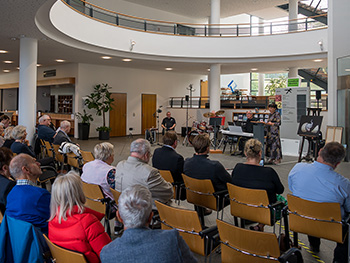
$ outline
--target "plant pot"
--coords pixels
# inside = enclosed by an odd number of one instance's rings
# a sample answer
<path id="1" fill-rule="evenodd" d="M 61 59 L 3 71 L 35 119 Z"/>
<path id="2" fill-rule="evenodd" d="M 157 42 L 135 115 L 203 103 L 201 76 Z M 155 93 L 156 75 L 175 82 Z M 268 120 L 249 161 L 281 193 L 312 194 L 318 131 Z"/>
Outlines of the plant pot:
<path id="1" fill-rule="evenodd" d="M 87 140 L 89 139 L 89 135 L 90 125 L 89 123 L 78 123 L 78 136 L 79 140 Z"/>
<path id="2" fill-rule="evenodd" d="M 110 136 L 110 132 L 108 131 L 99 131 L 99 140 L 109 140 Z"/>

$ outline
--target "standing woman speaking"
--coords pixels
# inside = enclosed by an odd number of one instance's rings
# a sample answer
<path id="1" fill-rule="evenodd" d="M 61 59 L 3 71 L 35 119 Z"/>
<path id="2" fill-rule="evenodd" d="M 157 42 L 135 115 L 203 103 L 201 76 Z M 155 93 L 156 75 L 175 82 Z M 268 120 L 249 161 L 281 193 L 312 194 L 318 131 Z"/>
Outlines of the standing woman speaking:
<path id="1" fill-rule="evenodd" d="M 282 156 L 281 146 L 280 135 L 280 130 L 279 128 L 281 124 L 281 118 L 279 113 L 277 110 L 277 106 L 274 102 L 268 106 L 270 113 L 268 121 L 266 124 L 267 135 L 266 142 L 266 156 L 268 159 L 266 163 L 267 164 L 277 164 L 281 162 Z"/>

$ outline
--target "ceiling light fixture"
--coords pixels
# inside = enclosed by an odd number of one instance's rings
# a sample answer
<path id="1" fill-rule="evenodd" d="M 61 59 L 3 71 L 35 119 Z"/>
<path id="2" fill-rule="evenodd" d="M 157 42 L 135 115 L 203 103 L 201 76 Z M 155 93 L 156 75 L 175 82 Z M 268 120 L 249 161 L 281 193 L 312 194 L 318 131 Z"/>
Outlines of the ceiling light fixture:
<path id="1" fill-rule="evenodd" d="M 13 62 L 14 61 L 7 60 L 6 61 L 2 61 L 6 64 L 12 64 Z"/>
<path id="2" fill-rule="evenodd" d="M 8 51 L 4 50 L 0 50 L 0 53 L 3 54 L 8 53 Z"/>
<path id="3" fill-rule="evenodd" d="M 165 70 L 169 71 L 173 70 L 173 68 L 165 68 Z"/>
<path id="4" fill-rule="evenodd" d="M 111 57 L 109 56 L 103 56 L 100 58 L 107 60 L 111 59 Z"/>
<path id="5" fill-rule="evenodd" d="M 133 49 L 136 43 L 136 41 L 132 40 L 130 40 L 130 51 L 133 51 Z"/>
<path id="6" fill-rule="evenodd" d="M 322 62 L 324 60 L 320 59 L 316 59 L 312 61 L 316 62 Z"/>
<path id="7" fill-rule="evenodd" d="M 323 40 L 319 40 L 318 43 L 320 47 L 321 51 L 325 50 L 324 49 L 323 42 Z"/>
<path id="8" fill-rule="evenodd" d="M 127 62 L 133 61 L 131 60 L 133 59 L 124 58 L 126 59 L 122 59 L 122 61 Z"/>
<path id="9" fill-rule="evenodd" d="M 350 69 L 345 69 L 346 72 L 350 72 Z"/>
<path id="10" fill-rule="evenodd" d="M 6 69 L 2 71 L 5 73 L 9 73 L 11 71 L 7 69 Z"/>
<path id="11" fill-rule="evenodd" d="M 16 67 L 17 70 L 21 69 L 19 68 L 21 67 Z"/>
<path id="12" fill-rule="evenodd" d="M 208 68 L 207 71 L 210 71 L 210 68 Z"/>
<path id="13" fill-rule="evenodd" d="M 251 71 L 257 71 L 259 69 L 257 68 L 251 68 Z"/>
<path id="14" fill-rule="evenodd" d="M 56 59 L 55 61 L 61 63 L 66 61 L 62 59 Z"/>
<path id="15" fill-rule="evenodd" d="M 43 66 L 41 64 L 37 64 L 37 67 Z"/>

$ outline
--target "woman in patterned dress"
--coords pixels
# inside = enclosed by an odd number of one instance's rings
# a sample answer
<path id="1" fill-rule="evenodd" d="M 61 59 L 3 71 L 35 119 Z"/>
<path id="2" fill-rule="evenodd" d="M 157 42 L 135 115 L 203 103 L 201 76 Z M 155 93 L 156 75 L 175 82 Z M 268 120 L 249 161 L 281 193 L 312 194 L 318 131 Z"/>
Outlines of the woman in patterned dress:
<path id="1" fill-rule="evenodd" d="M 277 164 L 281 162 L 282 157 L 281 144 L 279 131 L 279 127 L 281 124 L 281 118 L 279 113 L 277 110 L 277 105 L 273 103 L 269 105 L 269 108 L 270 114 L 266 127 L 267 131 L 266 148 L 266 156 L 268 159 L 266 163 L 267 164 Z"/>

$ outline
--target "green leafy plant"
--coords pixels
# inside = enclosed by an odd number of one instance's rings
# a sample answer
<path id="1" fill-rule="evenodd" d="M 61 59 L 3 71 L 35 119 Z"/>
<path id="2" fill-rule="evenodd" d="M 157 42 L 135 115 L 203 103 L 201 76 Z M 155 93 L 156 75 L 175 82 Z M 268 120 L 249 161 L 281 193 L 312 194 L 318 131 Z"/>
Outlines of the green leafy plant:
<path id="1" fill-rule="evenodd" d="M 79 120 L 81 120 L 81 123 L 91 123 L 89 122 L 94 120 L 93 119 L 92 114 L 87 113 L 85 109 L 84 108 L 83 113 L 78 112 L 76 113 L 75 114 L 76 118 Z"/>
<path id="2" fill-rule="evenodd" d="M 268 95 L 272 96 L 275 95 L 276 89 L 279 88 L 285 88 L 287 84 L 287 78 L 283 76 L 278 77 L 280 78 L 274 78 L 270 79 L 270 82 L 266 85 L 265 89 Z"/>
<path id="3" fill-rule="evenodd" d="M 85 106 L 86 104 L 89 109 L 92 109 L 96 110 L 96 114 L 103 117 L 103 125 L 97 128 L 96 130 L 99 131 L 108 131 L 112 130 L 110 128 L 106 126 L 106 122 L 105 113 L 110 111 L 112 108 L 112 104 L 114 101 L 109 90 L 111 87 L 107 84 L 105 84 L 101 83 L 103 84 L 98 84 L 94 87 L 94 91 L 89 95 L 88 95 L 86 100 L 85 101 Z"/>

